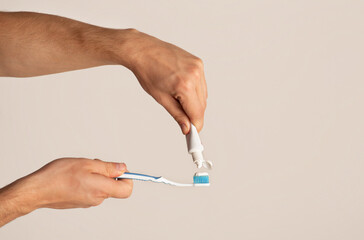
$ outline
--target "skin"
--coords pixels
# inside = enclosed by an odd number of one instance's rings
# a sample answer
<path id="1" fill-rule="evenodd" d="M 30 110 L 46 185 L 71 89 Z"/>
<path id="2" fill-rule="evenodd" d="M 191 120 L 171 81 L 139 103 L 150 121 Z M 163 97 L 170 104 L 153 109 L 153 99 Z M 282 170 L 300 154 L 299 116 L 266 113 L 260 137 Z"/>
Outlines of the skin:
<path id="1" fill-rule="evenodd" d="M 174 45 L 133 29 L 114 29 L 104 28 L 57 16 L 51 15 L 27 12 L 0 12 L 0 76 L 15 77 L 30 77 L 63 72 L 105 65 L 121 65 L 131 70 L 144 90 L 166 109 L 179 125 L 184 135 L 189 132 L 191 122 L 195 125 L 199 132 L 203 127 L 207 96 L 207 89 L 204 74 L 204 68 L 201 59 Z M 132 180 L 126 180 L 116 181 L 112 178 L 123 174 L 126 170 L 125 164 L 110 163 L 97 160 L 74 158 L 64 158 L 53 161 L 37 171 L 10 184 L 0 190 L 0 227 L 14 219 L 29 213 L 39 208 L 52 208 L 61 209 L 96 206 L 108 197 L 123 198 L 129 197 L 132 191 Z"/>
<path id="2" fill-rule="evenodd" d="M 104 65 L 123 65 L 132 71 L 145 91 L 149 94 L 168 111 L 181 127 L 183 134 L 189 133 L 191 121 L 199 131 L 203 128 L 204 114 L 206 108 L 207 90 L 202 61 L 197 57 L 174 45 L 162 41 L 156 38 L 133 29 L 109 29 L 91 25 L 61 17 L 50 15 L 25 12 L 13 13 L 0 13 L 0 76 L 29 77 L 87 68 Z"/>
<path id="3" fill-rule="evenodd" d="M 104 162 L 100 160 L 85 159 L 81 158 L 63 158 L 52 161 L 37 171 L 14 182 L 5 187 L 0 190 L 0 227 L 16 218 L 27 214 L 37 209 L 42 208 L 67 209 L 70 208 L 85 208 L 98 205 L 102 203 L 104 199 L 111 197 L 116 198 L 127 198 L 131 195 L 133 187 L 133 183 L 131 179 L 114 180 L 114 178 L 124 173 L 127 169 L 125 163 L 120 163 Z"/>

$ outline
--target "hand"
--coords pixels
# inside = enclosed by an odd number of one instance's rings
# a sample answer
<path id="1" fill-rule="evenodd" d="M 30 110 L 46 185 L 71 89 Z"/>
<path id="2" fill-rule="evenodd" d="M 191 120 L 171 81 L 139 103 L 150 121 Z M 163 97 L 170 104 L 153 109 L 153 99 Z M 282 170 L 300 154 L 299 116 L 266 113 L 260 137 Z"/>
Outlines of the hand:
<path id="1" fill-rule="evenodd" d="M 202 129 L 204 121 L 204 113 L 206 108 L 207 92 L 206 81 L 205 81 L 203 64 L 200 59 L 180 48 L 143 33 L 133 30 L 129 41 L 132 45 L 128 49 L 130 51 L 128 55 L 131 59 L 129 64 L 123 64 L 131 69 L 136 76 L 144 90 L 148 93 L 169 112 L 181 127 L 183 133 L 188 134 L 191 122 L 195 125 L 198 131 Z"/>
<path id="2" fill-rule="evenodd" d="M 118 198 L 126 198 L 130 196 L 132 191 L 133 185 L 132 180 L 128 179 L 124 179 L 116 181 L 114 178 L 122 174 L 126 171 L 126 165 L 119 163 L 104 162 L 100 160 L 95 160 L 79 158 L 63 158 L 51 162 L 32 174 L 18 180 L 0 190 L 0 226 L 13 219 L 19 216 L 24 215 L 38 208 L 54 208 L 58 209 L 73 208 L 83 208 L 100 205 L 104 199 L 111 197 Z"/>
<path id="3" fill-rule="evenodd" d="M 27 12 L 0 12 L 0 39 L 0 76 L 27 77 L 68 71 L 110 64 L 121 64 L 133 71 L 143 88 L 173 116 L 180 126 L 184 134 L 189 133 L 191 121 L 199 131 L 203 128 L 204 114 L 206 108 L 207 90 L 204 74 L 203 63 L 199 58 L 173 45 L 133 29 L 109 29 L 87 24 L 70 19 L 52 15 Z"/>

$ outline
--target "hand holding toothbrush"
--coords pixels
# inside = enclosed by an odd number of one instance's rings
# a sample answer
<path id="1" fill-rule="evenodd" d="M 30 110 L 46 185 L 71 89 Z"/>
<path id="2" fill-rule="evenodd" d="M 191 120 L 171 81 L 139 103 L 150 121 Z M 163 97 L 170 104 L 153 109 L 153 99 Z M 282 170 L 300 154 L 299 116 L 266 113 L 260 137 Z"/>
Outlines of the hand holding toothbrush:
<path id="1" fill-rule="evenodd" d="M 125 164 L 121 163 L 104 162 L 100 160 L 96 160 L 80 158 L 64 158 L 55 160 L 35 172 L 16 181 L 1 189 L 0 190 L 0 227 L 16 218 L 27 214 L 39 208 L 52 208 L 56 209 L 79 208 L 85 208 L 99 205 L 106 199 L 111 197 L 116 198 L 127 198 L 131 195 L 133 187 L 133 182 L 129 179 L 124 179 L 117 181 L 112 179 L 124 173 L 127 169 Z"/>

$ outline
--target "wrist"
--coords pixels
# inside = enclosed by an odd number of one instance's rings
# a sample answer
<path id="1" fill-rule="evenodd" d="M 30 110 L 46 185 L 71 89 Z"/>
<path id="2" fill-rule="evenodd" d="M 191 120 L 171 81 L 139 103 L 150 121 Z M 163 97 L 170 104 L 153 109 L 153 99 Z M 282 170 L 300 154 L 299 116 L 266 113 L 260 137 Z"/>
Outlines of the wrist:
<path id="1" fill-rule="evenodd" d="M 135 29 L 114 29 L 104 28 L 93 26 L 91 28 L 81 31 L 79 41 L 83 42 L 83 46 L 87 52 L 92 52 L 93 56 L 100 65 L 122 65 L 133 71 L 137 61 L 138 56 L 145 44 L 143 41 L 144 34 Z"/>
<path id="2" fill-rule="evenodd" d="M 109 55 L 111 60 L 114 64 L 120 64 L 133 71 L 136 64 L 137 58 L 140 52 L 140 47 L 142 47 L 142 35 L 144 34 L 135 29 L 116 29 L 113 36 L 113 40 L 114 44 L 111 45 L 111 49 L 107 52 L 112 53 Z"/>

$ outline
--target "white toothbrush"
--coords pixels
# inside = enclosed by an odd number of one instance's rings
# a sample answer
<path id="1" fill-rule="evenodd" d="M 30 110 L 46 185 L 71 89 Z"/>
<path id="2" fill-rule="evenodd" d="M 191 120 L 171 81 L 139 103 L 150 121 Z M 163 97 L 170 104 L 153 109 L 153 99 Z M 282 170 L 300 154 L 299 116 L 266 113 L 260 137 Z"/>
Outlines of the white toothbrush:
<path id="1" fill-rule="evenodd" d="M 187 184 L 177 183 L 166 179 L 162 177 L 157 177 L 144 174 L 126 172 L 124 174 L 116 178 L 117 180 L 120 179 L 129 179 L 145 181 L 149 181 L 158 183 L 162 183 L 169 184 L 175 186 L 185 187 L 196 186 L 209 186 L 209 177 L 207 173 L 195 173 L 194 177 L 193 178 L 193 183 L 189 184 Z"/>

